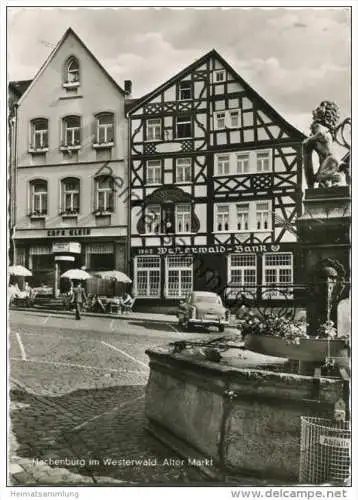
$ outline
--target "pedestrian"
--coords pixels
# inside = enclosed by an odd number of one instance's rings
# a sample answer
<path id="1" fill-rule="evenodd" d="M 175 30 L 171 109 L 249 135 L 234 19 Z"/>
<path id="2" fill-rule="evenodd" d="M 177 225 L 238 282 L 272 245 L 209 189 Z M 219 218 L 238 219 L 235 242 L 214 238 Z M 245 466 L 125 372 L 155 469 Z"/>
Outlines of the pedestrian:
<path id="1" fill-rule="evenodd" d="M 86 302 L 87 298 L 84 290 L 82 287 L 81 282 L 78 282 L 77 286 L 73 289 L 73 292 L 72 301 L 75 305 L 76 320 L 80 320 L 81 318 L 81 311 L 83 303 Z"/>
<path id="2" fill-rule="evenodd" d="M 134 302 L 135 299 L 127 292 L 125 292 L 123 296 L 123 297 L 120 298 L 120 305 L 123 310 L 123 312 L 126 311 L 128 312 L 131 308 L 132 309 Z"/>

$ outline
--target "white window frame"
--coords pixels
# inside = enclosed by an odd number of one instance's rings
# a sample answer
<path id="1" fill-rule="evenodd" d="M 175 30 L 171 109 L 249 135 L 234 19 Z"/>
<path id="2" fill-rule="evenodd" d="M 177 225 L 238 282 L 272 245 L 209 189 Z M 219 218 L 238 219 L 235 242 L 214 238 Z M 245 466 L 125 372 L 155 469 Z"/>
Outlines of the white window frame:
<path id="1" fill-rule="evenodd" d="M 258 173 L 268 173 L 272 172 L 272 162 L 271 151 L 269 150 L 257 150 L 256 153 L 256 165 L 255 172 Z M 268 157 L 264 159 L 266 160 L 267 158 L 268 162 L 268 168 L 262 168 L 262 163 L 263 163 L 259 157 L 259 155 L 264 155 Z"/>
<path id="2" fill-rule="evenodd" d="M 226 124 L 228 128 L 232 129 L 241 128 L 241 110 L 237 108 L 233 109 L 230 109 L 226 111 Z M 233 124 L 233 114 L 237 115 L 237 124 Z"/>
<path id="3" fill-rule="evenodd" d="M 31 120 L 31 137 L 30 150 L 48 150 L 48 132 L 49 134 L 48 125 L 48 119 L 44 118 L 38 118 Z M 39 137 L 40 146 L 36 146 L 36 138 Z M 37 129 L 36 127 L 41 125 L 42 123 L 45 128 L 41 128 Z"/>
<path id="4" fill-rule="evenodd" d="M 167 256 L 165 262 L 165 294 L 166 298 L 184 298 L 188 296 L 193 290 L 193 258 L 190 256 L 177 255 L 173 256 Z M 169 287 L 169 271 L 177 271 L 178 275 L 174 282 L 179 285 L 175 288 L 178 293 L 169 293 L 173 287 Z M 182 284 L 183 282 L 183 271 L 186 272 L 190 271 L 191 275 L 191 284 L 190 288 L 183 288 Z M 170 264 L 171 261 L 174 264 Z"/>
<path id="5" fill-rule="evenodd" d="M 192 219 L 192 208 L 190 204 L 184 203 L 180 203 L 175 205 L 175 226 L 176 234 L 191 233 Z M 185 226 L 188 224 L 189 228 L 187 231 Z"/>
<path id="6" fill-rule="evenodd" d="M 257 255 L 252 253 L 246 254 L 232 254 L 228 256 L 228 287 L 226 291 L 226 297 L 234 296 L 241 291 L 242 286 L 242 293 L 245 297 L 245 289 L 246 289 L 248 297 L 255 297 L 257 293 Z M 255 271 L 255 276 L 254 283 L 250 280 L 245 279 L 245 271 Z M 240 280 L 233 282 L 233 271 L 240 270 Z M 242 261 L 242 265 L 233 265 L 233 260 L 237 257 Z M 230 285 L 234 285 L 236 286 L 230 289 Z"/>
<path id="7" fill-rule="evenodd" d="M 231 173 L 231 162 L 232 158 L 230 153 L 221 153 L 216 155 L 215 156 L 215 164 L 216 176 L 229 176 Z"/>
<path id="8" fill-rule="evenodd" d="M 224 69 L 214 70 L 214 83 L 223 83 L 226 79 L 226 70 Z M 222 76 L 222 78 L 219 78 L 219 76 Z"/>
<path id="9" fill-rule="evenodd" d="M 248 202 L 243 202 L 241 203 L 237 203 L 236 206 L 236 232 L 251 232 L 250 227 L 251 217 L 250 217 L 252 209 L 252 203 Z M 243 227 L 239 229 L 239 224 L 245 227 Z M 244 206 L 246 208 L 247 206 L 247 210 L 243 211 Z"/>
<path id="10" fill-rule="evenodd" d="M 134 260 L 134 280 L 135 296 L 142 298 L 156 298 L 160 297 L 161 289 L 161 256 L 137 256 Z M 138 283 L 138 272 L 146 272 L 146 294 L 141 294 L 139 290 Z M 150 281 L 150 271 L 159 273 L 158 283 L 157 287 L 153 288 L 155 291 L 157 288 L 157 293 L 151 294 L 150 291 L 152 289 Z M 145 260 L 148 262 L 152 261 L 153 265 L 151 266 L 139 266 L 138 263 L 141 259 Z"/>
<path id="11" fill-rule="evenodd" d="M 146 184 L 149 185 L 158 185 L 162 184 L 162 164 L 161 160 L 149 160 L 147 161 L 146 170 Z"/>
<path id="12" fill-rule="evenodd" d="M 67 82 L 65 83 L 72 83 L 79 82 L 80 80 L 80 70 L 79 61 L 75 58 L 72 57 L 68 62 L 67 65 Z M 74 68 L 70 67 L 75 64 L 77 66 Z M 74 75 L 74 79 L 71 79 L 72 75 Z"/>
<path id="13" fill-rule="evenodd" d="M 62 142 L 65 147 L 75 147 L 80 148 L 81 144 L 81 117 L 77 116 L 67 116 L 63 118 L 63 138 Z M 77 126 L 68 126 L 67 120 L 72 118 L 75 118 L 79 120 L 79 125 Z M 76 131 L 77 132 L 79 137 L 78 141 L 79 141 L 76 145 Z M 71 137 L 69 141 L 68 139 L 68 133 L 71 133 L 69 134 Z"/>
<path id="14" fill-rule="evenodd" d="M 179 83 L 179 99 L 180 101 L 191 100 L 193 99 L 193 86 L 191 81 L 189 80 L 184 80 L 180 82 Z M 190 97 L 183 97 L 183 93 L 185 93 L 186 92 L 190 90 Z M 189 85 L 185 88 L 182 88 L 182 84 L 186 84 Z"/>
<path id="15" fill-rule="evenodd" d="M 191 158 L 178 158 L 176 161 L 176 183 L 179 184 L 184 184 L 191 183 L 192 181 L 192 162 Z"/>
<path id="16" fill-rule="evenodd" d="M 154 205 L 149 205 L 145 207 L 145 234 L 158 234 L 162 233 L 161 227 L 162 223 L 161 206 L 152 204 Z M 155 231 L 155 229 L 157 226 L 159 230 Z"/>
<path id="17" fill-rule="evenodd" d="M 262 149 L 258 150 L 226 152 L 216 153 L 214 157 L 214 176 L 221 176 L 225 175 L 229 176 L 234 175 L 248 175 L 261 173 L 263 174 L 268 173 L 272 173 L 273 169 L 272 154 L 272 150 Z M 219 172 L 218 165 L 218 158 L 221 156 L 229 156 L 229 161 L 230 165 L 228 174 L 223 174 Z M 268 154 L 268 169 L 262 172 L 257 170 L 258 161 L 257 154 Z M 240 174 L 239 169 L 238 162 L 240 158 L 248 157 L 246 169 L 248 171 Z"/>
<path id="18" fill-rule="evenodd" d="M 260 201 L 255 201 L 255 211 L 256 227 L 255 232 L 267 232 L 272 230 L 272 215 L 271 217 L 272 212 L 271 207 L 272 209 L 272 204 L 270 200 L 264 200 Z M 265 225 L 264 224 L 265 218 L 265 214 L 267 214 L 267 228 L 261 227 Z M 267 208 L 260 207 L 260 205 L 265 205 L 263 204 L 267 205 Z M 260 229 L 258 226 L 260 221 Z"/>
<path id="19" fill-rule="evenodd" d="M 214 232 L 219 233 L 268 233 L 272 231 L 272 216 L 271 218 L 272 199 L 267 200 L 234 202 L 222 202 L 214 204 Z M 257 229 L 257 204 L 261 203 L 268 203 L 268 209 L 264 211 L 268 213 L 268 229 Z M 225 228 L 225 221 L 228 220 L 228 229 Z M 218 229 L 220 224 L 222 225 L 222 230 Z M 238 227 L 241 218 L 241 228 Z M 225 212 L 220 210 L 226 208 Z M 243 207 L 245 207 L 246 211 L 243 211 Z"/>
<path id="20" fill-rule="evenodd" d="M 225 130 L 226 128 L 226 114 L 225 110 L 221 110 L 223 111 L 216 111 L 214 114 L 214 130 Z"/>
<path id="21" fill-rule="evenodd" d="M 61 181 L 62 187 L 62 212 L 64 213 L 68 210 L 74 213 L 78 214 L 80 211 L 80 183 L 79 179 L 73 178 L 66 178 Z M 75 182 L 77 186 L 75 189 L 66 189 L 66 182 Z M 66 209 L 66 198 L 68 194 L 70 197 L 70 207 Z M 74 199 L 77 194 L 78 198 L 78 208 L 75 208 Z"/>
<path id="22" fill-rule="evenodd" d="M 102 113 L 96 116 L 96 144 L 114 144 L 114 117 L 113 113 Z M 112 123 L 101 123 L 101 119 L 110 118 Z M 104 141 L 100 142 L 100 132 L 102 129 L 104 132 Z"/>
<path id="23" fill-rule="evenodd" d="M 217 203 L 219 204 L 215 204 L 215 232 L 221 233 L 225 233 L 230 232 L 230 204 L 228 203 Z M 228 228 L 227 229 L 225 228 L 226 224 L 226 217 L 227 219 L 227 224 Z M 222 229 L 219 229 L 220 224 L 222 225 Z M 224 210 L 219 210 L 222 209 Z"/>
<path id="24" fill-rule="evenodd" d="M 278 298 L 293 299 L 293 288 L 289 287 L 294 284 L 294 271 L 293 252 L 268 252 L 263 255 L 263 267 L 262 276 L 263 288 L 262 290 L 263 298 Z M 276 256 L 277 258 L 290 256 L 290 264 L 267 264 L 267 259 L 272 256 Z M 287 282 L 280 280 L 280 270 L 290 270 L 291 280 Z M 268 281 L 266 278 L 266 271 L 268 270 L 275 271 L 275 279 Z M 278 290 L 272 290 L 271 288 L 279 287 L 285 285 L 282 289 L 285 293 L 283 293 Z"/>
<path id="25" fill-rule="evenodd" d="M 219 110 L 214 112 L 214 130 L 219 130 L 232 129 L 241 128 L 241 110 L 238 108 L 234 108 L 232 109 Z M 237 114 L 237 124 L 233 124 L 233 113 Z"/>
<path id="26" fill-rule="evenodd" d="M 43 216 L 47 215 L 48 211 L 48 182 L 40 179 L 31 181 L 30 185 L 31 203 L 30 210 L 32 215 L 36 215 L 36 212 L 39 212 L 38 215 Z M 36 186 L 40 185 L 47 186 L 41 191 L 35 191 Z M 37 198 L 39 201 L 39 208 L 37 209 L 35 208 L 36 204 L 35 201 Z M 47 206 L 44 210 L 43 205 Z M 44 203 L 44 199 L 47 201 Z"/>
<path id="27" fill-rule="evenodd" d="M 162 141 L 162 122 L 161 118 L 150 118 L 152 119 L 147 119 L 146 124 L 146 136 L 148 142 Z"/>
<path id="28" fill-rule="evenodd" d="M 250 173 L 250 157 L 249 153 L 236 153 L 236 173 L 239 174 L 246 174 Z"/>
<path id="29" fill-rule="evenodd" d="M 113 186 L 111 183 L 107 186 L 101 187 L 101 182 L 103 182 L 104 178 L 99 177 L 95 179 L 95 190 L 96 202 L 95 207 L 96 211 L 112 213 L 114 212 L 114 201 Z M 104 203 L 102 209 L 100 206 L 100 193 L 103 193 L 103 199 Z M 112 184 L 114 182 L 112 178 Z M 112 202 L 112 207 L 111 204 L 111 200 Z"/>

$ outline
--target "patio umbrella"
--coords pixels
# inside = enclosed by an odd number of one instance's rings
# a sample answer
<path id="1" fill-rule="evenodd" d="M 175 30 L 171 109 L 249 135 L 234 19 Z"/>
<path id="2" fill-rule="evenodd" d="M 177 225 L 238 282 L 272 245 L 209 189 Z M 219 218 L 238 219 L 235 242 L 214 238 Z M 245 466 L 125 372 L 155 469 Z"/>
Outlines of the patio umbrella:
<path id="1" fill-rule="evenodd" d="M 86 280 L 92 278 L 90 274 L 85 271 L 81 269 L 70 269 L 61 275 L 61 278 L 67 278 L 73 280 Z"/>
<path id="2" fill-rule="evenodd" d="M 117 281 L 117 282 L 126 283 L 132 283 L 132 280 L 124 273 L 117 270 L 113 270 L 109 271 L 104 271 L 95 273 L 95 275 L 103 279 Z"/>
<path id="3" fill-rule="evenodd" d="M 9 266 L 9 274 L 15 276 L 24 276 L 22 277 L 32 276 L 32 272 L 23 266 L 21 265 L 16 265 L 12 266 Z"/>

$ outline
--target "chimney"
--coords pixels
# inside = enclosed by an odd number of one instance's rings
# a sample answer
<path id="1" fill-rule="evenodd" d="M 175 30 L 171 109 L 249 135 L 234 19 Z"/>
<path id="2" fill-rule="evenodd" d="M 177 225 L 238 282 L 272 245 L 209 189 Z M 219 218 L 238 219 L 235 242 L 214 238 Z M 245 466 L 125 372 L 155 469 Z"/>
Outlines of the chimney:
<path id="1" fill-rule="evenodd" d="M 125 80 L 124 83 L 124 89 L 126 98 L 130 98 L 132 93 L 132 81 L 130 80 Z"/>

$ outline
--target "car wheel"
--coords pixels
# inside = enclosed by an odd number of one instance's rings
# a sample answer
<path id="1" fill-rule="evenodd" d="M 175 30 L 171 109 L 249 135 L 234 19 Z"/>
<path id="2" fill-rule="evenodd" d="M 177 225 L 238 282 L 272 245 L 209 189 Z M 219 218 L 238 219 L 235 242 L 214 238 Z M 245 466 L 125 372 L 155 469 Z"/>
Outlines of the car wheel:
<path id="1" fill-rule="evenodd" d="M 222 333 L 223 331 L 224 333 L 225 327 L 224 325 L 219 325 L 218 329 L 220 330 L 218 331 Z"/>

